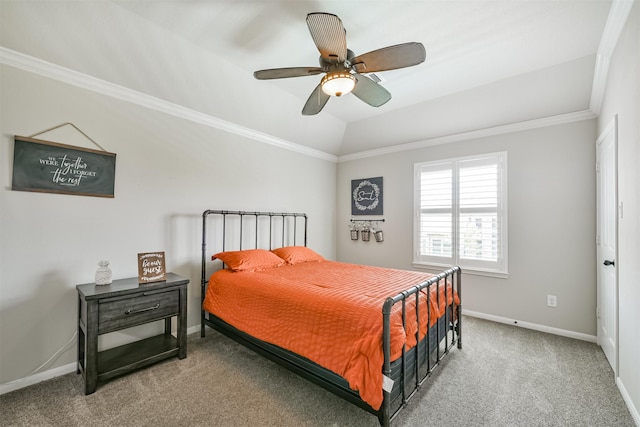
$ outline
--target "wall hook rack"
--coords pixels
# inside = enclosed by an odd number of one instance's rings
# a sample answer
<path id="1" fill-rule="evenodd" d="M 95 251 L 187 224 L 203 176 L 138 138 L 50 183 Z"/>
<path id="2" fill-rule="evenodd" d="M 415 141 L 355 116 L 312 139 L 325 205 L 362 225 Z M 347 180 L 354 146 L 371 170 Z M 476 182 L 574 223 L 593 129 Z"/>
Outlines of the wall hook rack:
<path id="1" fill-rule="evenodd" d="M 381 222 L 385 222 L 385 220 L 384 218 L 378 219 L 357 219 L 353 218 L 349 221 L 354 222 L 371 223 Z"/>
<path id="2" fill-rule="evenodd" d="M 383 242 L 384 240 L 383 233 L 378 223 L 385 222 L 385 218 L 377 219 L 358 219 L 352 218 L 350 226 L 349 224 L 351 240 L 358 240 L 358 235 L 361 234 L 362 241 L 369 242 L 371 233 L 373 233 L 376 242 Z"/>

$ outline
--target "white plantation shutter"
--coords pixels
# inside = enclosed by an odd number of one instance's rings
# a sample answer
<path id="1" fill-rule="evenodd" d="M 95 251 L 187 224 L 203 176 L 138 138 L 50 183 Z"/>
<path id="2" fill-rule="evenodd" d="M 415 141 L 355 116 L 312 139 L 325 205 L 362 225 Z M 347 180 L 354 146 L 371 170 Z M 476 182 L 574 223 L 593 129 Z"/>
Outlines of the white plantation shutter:
<path id="1" fill-rule="evenodd" d="M 453 174 L 452 163 L 448 162 L 423 166 L 420 172 L 420 208 L 419 217 L 420 229 L 419 233 L 420 247 L 420 253 L 445 259 L 452 259 L 453 241 Z"/>
<path id="2" fill-rule="evenodd" d="M 414 262 L 420 264 L 449 265 L 459 265 L 466 268 L 502 273 L 506 272 L 506 152 L 416 164 L 416 244 Z"/>

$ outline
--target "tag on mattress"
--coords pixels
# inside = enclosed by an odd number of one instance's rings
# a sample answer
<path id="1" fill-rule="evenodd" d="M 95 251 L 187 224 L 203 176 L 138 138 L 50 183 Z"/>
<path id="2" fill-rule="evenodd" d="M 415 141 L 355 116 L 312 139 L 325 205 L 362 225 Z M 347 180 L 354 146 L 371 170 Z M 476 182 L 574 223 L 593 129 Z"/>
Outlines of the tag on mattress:
<path id="1" fill-rule="evenodd" d="M 394 384 L 394 380 L 385 375 L 383 375 L 383 382 L 382 386 L 383 390 L 389 393 L 391 393 Z"/>

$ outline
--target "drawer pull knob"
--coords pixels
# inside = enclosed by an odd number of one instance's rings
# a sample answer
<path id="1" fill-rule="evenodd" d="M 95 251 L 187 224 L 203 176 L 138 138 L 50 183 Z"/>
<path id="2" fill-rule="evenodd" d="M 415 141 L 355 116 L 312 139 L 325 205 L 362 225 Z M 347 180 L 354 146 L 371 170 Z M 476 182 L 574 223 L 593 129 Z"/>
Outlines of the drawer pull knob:
<path id="1" fill-rule="evenodd" d="M 154 306 L 136 310 L 127 309 L 127 310 L 123 313 L 127 315 L 130 314 L 134 314 L 149 311 L 157 309 L 161 306 L 160 305 L 159 303 L 155 305 Z"/>

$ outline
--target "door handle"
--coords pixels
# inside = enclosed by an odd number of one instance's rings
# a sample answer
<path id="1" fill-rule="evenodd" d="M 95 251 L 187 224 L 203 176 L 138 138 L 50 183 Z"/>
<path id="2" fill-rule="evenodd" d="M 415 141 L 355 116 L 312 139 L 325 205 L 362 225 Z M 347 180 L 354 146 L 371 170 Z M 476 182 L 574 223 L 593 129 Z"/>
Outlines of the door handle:
<path id="1" fill-rule="evenodd" d="M 604 265 L 607 266 L 615 266 L 615 260 L 604 260 Z"/>

